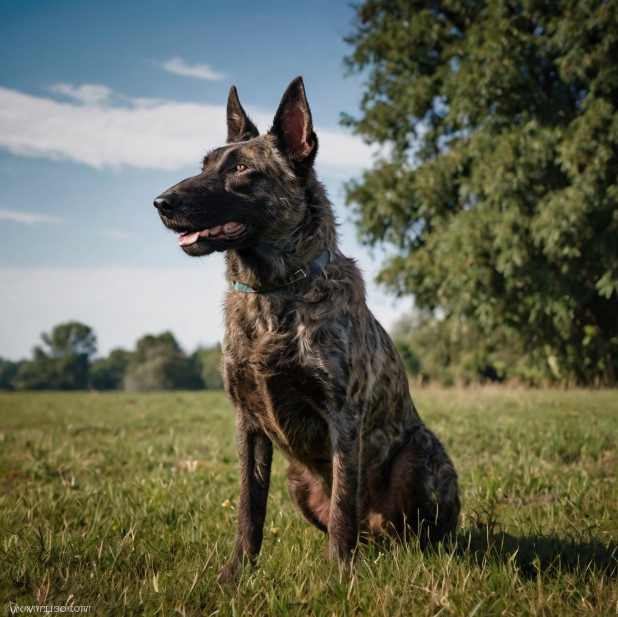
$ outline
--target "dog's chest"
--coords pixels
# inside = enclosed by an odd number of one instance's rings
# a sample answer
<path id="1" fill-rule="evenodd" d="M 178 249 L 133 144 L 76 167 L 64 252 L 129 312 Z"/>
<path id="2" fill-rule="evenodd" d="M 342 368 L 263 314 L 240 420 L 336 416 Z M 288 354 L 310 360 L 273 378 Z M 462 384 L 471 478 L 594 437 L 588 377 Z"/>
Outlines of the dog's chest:
<path id="1" fill-rule="evenodd" d="M 311 353 L 311 344 L 297 330 L 269 329 L 253 340 L 246 338 L 236 351 L 243 360 L 235 369 L 235 380 L 246 383 L 251 404 L 243 406 L 268 435 L 278 449 L 289 458 L 303 461 L 309 464 L 313 461 L 330 459 L 330 443 L 327 407 L 328 385 L 328 376 Z"/>

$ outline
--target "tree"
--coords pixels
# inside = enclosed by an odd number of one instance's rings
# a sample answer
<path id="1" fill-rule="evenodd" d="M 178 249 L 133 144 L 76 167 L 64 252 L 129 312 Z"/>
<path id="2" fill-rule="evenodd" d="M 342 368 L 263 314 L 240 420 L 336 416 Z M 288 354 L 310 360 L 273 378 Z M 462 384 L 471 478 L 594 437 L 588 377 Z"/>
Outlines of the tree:
<path id="1" fill-rule="evenodd" d="M 529 0 L 523 3 L 506 0 L 367 0 L 357 8 L 355 32 L 346 40 L 355 47 L 347 62 L 350 70 L 368 77 L 359 119 L 346 116 L 342 120 L 370 143 L 382 145 L 382 158 L 359 180 L 347 184 L 347 202 L 353 203 L 362 241 L 369 243 L 389 246 L 391 256 L 384 263 L 378 280 L 398 294 L 414 294 L 417 307 L 431 311 L 440 306 L 448 323 L 468 319 L 488 338 L 511 340 L 521 349 L 519 373 L 579 384 L 615 384 L 618 373 L 618 62 L 618 0 Z"/>
<path id="2" fill-rule="evenodd" d="M 28 390 L 77 390 L 89 388 L 89 356 L 96 352 L 96 337 L 93 331 L 89 326 L 74 321 L 55 326 L 51 334 L 43 333 L 41 337 L 43 341 L 48 347 L 47 351 L 38 346 L 33 349 L 34 357 L 32 361 L 25 361 L 20 364 L 18 372 L 13 383 L 17 389 Z"/>
<path id="3" fill-rule="evenodd" d="M 171 332 L 166 332 L 159 335 L 147 335 L 141 338 L 137 343 L 136 351 L 128 367 L 124 383 L 126 390 L 142 390 L 149 391 L 186 389 L 190 390 L 203 388 L 204 384 L 201 375 L 201 364 L 196 354 L 188 357 L 184 354 Z"/>
<path id="4" fill-rule="evenodd" d="M 41 338 L 48 347 L 51 357 L 62 357 L 70 355 L 82 355 L 88 357 L 96 352 L 96 336 L 91 327 L 75 321 L 61 324 L 54 327 L 51 334 L 42 333 Z"/>
<path id="5" fill-rule="evenodd" d="M 93 362 L 90 368 L 90 374 L 91 386 L 97 390 L 109 390 L 122 389 L 124 385 L 124 379 L 129 365 L 133 356 L 131 352 L 126 351 L 122 349 L 113 349 L 107 358 L 102 358 Z"/>

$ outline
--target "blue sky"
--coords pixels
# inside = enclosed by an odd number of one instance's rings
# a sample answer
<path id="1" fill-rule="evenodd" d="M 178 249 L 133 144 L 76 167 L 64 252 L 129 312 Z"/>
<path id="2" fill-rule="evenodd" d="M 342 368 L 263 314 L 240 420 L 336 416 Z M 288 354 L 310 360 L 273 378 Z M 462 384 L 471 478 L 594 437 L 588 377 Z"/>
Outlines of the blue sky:
<path id="1" fill-rule="evenodd" d="M 179 250 L 174 235 L 164 230 L 151 203 L 155 196 L 184 177 L 195 174 L 203 152 L 225 141 L 224 107 L 231 84 L 237 85 L 241 101 L 263 131 L 267 129 L 284 89 L 297 74 L 303 76 L 321 146 L 317 163 L 341 222 L 342 245 L 347 254 L 357 258 L 369 280 L 377 269 L 366 248 L 357 244 L 349 211 L 342 205 L 342 182 L 357 175 L 373 161 L 370 149 L 338 124 L 341 112 L 356 113 L 362 93 L 362 79 L 345 76 L 343 56 L 351 50 L 342 39 L 352 30 L 353 10 L 347 2 L 313 0 L 303 3 L 108 1 L 0 1 L 0 306 L 0 356 L 15 359 L 26 356 L 42 332 L 67 319 L 77 319 L 95 327 L 102 355 L 118 345 L 131 349 L 139 335 L 171 329 L 187 350 L 221 340 L 221 301 L 225 289 L 220 256 L 192 261 Z M 409 302 L 395 303 L 369 284 L 370 306 L 388 328 Z"/>

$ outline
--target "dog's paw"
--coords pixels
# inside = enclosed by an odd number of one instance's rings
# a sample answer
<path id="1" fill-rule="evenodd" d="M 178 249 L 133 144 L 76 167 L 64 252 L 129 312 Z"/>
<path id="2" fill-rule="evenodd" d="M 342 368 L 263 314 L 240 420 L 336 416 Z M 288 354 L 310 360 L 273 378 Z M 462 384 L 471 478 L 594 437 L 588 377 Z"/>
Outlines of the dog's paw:
<path id="1" fill-rule="evenodd" d="M 330 539 L 327 551 L 328 559 L 332 565 L 337 567 L 339 575 L 340 582 L 347 580 L 349 580 L 353 572 L 353 566 L 357 559 L 357 547 L 347 548 L 338 544 Z"/>
<path id="2" fill-rule="evenodd" d="M 219 584 L 224 585 L 237 580 L 239 577 L 239 565 L 237 561 L 229 561 L 220 572 L 218 576 L 218 580 Z"/>

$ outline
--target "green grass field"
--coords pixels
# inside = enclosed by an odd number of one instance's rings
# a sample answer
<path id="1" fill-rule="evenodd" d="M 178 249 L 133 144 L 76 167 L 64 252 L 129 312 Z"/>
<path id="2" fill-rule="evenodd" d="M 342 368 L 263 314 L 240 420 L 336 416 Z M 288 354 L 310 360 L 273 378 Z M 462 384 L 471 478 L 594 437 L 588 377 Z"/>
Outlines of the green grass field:
<path id="1" fill-rule="evenodd" d="M 458 541 L 449 553 L 442 548 L 422 554 L 416 546 L 361 547 L 351 578 L 340 582 L 337 569 L 325 560 L 326 537 L 303 522 L 290 503 L 284 477 L 285 461 L 276 455 L 262 555 L 255 570 L 246 569 L 238 585 L 220 589 L 215 576 L 227 558 L 234 535 L 239 478 L 233 435 L 233 412 L 223 393 L 102 394 L 10 393 L 0 394 L 0 607 L 9 615 L 11 606 L 56 605 L 91 606 L 91 615 L 511 615 L 618 615 L 618 392 L 532 391 L 473 389 L 417 391 L 413 396 L 423 418 L 445 443 L 459 471 L 463 512 Z"/>

